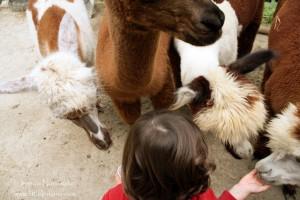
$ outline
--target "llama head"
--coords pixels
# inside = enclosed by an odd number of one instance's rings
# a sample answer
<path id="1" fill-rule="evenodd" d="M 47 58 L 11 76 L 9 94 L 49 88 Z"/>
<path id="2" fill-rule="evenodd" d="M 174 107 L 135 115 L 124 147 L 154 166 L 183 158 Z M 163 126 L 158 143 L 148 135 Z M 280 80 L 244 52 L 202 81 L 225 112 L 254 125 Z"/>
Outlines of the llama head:
<path id="1" fill-rule="evenodd" d="M 243 75 L 252 71 L 262 64 L 269 61 L 274 58 L 275 54 L 269 50 L 262 50 L 257 52 L 247 55 L 237 60 L 233 63 L 228 66 L 222 67 L 221 66 L 217 67 L 212 67 L 211 73 L 208 72 L 202 73 L 206 75 L 200 75 L 194 79 L 186 85 L 178 89 L 176 93 L 176 102 L 171 106 L 170 110 L 175 110 L 188 104 L 197 105 L 201 105 L 205 102 L 208 102 L 209 98 L 211 98 L 212 86 L 211 87 L 212 82 L 220 82 L 221 77 L 224 77 L 221 72 L 222 70 L 224 75 L 234 79 L 245 79 Z M 210 78 L 210 74 L 214 75 L 218 75 Z M 207 71 L 210 71 L 209 67 Z M 208 105 L 212 103 L 211 101 Z M 226 85 L 223 86 L 226 88 Z"/>
<path id="2" fill-rule="evenodd" d="M 112 143 L 109 133 L 107 129 L 104 124 L 101 123 L 98 116 L 98 111 L 96 107 L 92 108 L 94 109 L 87 112 L 82 112 L 82 110 L 77 110 L 73 112 L 69 113 L 65 115 L 65 118 L 70 120 L 78 126 L 84 129 L 87 133 L 91 141 L 95 144 L 97 148 L 102 149 L 108 149 Z"/>
<path id="3" fill-rule="evenodd" d="M 120 11 L 122 8 L 122 14 L 125 14 L 125 20 L 134 24 L 141 30 L 157 30 L 166 32 L 187 42 L 197 46 L 201 46 L 210 44 L 216 41 L 221 36 L 223 23 L 224 23 L 224 13 L 210 0 L 134 0 L 112 0 L 106 2 L 109 7 L 117 6 L 115 4 L 119 4 L 118 9 L 113 9 Z"/>
<path id="4" fill-rule="evenodd" d="M 93 143 L 100 149 L 106 149 L 110 146 L 111 142 L 108 132 L 104 125 L 100 121 L 97 110 L 97 86 L 93 69 L 91 68 L 87 68 L 74 54 L 60 52 L 49 56 L 42 61 L 33 71 L 30 76 L 34 78 L 34 80 L 42 100 L 48 105 L 55 117 L 70 120 L 87 131 Z"/>
<path id="5" fill-rule="evenodd" d="M 190 83 L 178 89 L 176 95 L 176 101 L 171 108 L 173 110 L 188 104 L 193 112 L 195 122 L 203 131 L 214 133 L 231 151 L 232 155 L 238 158 L 249 158 L 253 152 L 253 148 L 250 141 L 256 138 L 259 130 L 262 130 L 267 117 L 267 112 L 264 103 L 263 95 L 259 91 L 256 86 L 243 76 L 243 74 L 252 71 L 261 64 L 270 60 L 274 56 L 271 51 L 266 50 L 254 53 L 246 56 L 225 67 L 217 67 L 207 68 L 208 71 L 197 77 Z"/>
<path id="6" fill-rule="evenodd" d="M 287 184 L 296 185 L 300 186 L 300 119 L 300 108 L 299 103 L 297 106 L 290 103 L 286 109 L 282 113 L 277 115 L 274 119 L 272 119 L 268 125 L 267 130 L 270 141 L 269 140 L 268 146 L 271 150 L 272 154 L 258 162 L 256 165 L 256 168 L 260 175 L 262 179 L 270 183 L 277 185 Z"/>

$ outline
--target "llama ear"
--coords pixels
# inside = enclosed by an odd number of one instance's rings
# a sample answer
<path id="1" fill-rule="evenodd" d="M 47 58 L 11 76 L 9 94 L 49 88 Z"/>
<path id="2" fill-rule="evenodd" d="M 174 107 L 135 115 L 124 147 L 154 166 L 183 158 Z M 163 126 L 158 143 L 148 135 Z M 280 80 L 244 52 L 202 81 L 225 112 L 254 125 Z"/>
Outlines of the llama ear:
<path id="1" fill-rule="evenodd" d="M 193 100 L 197 95 L 197 93 L 189 87 L 185 86 L 178 89 L 176 93 L 176 102 L 168 109 L 172 110 L 176 110 L 192 102 Z"/>
<path id="2" fill-rule="evenodd" d="M 180 108 L 183 107 L 183 106 L 193 102 L 198 104 L 202 102 L 207 96 L 209 93 L 210 95 L 209 83 L 206 78 L 202 77 L 204 76 L 200 76 L 196 78 L 190 83 L 186 86 L 179 88 L 176 93 L 176 101 L 170 108 L 170 110 L 175 110 Z"/>
<path id="3" fill-rule="evenodd" d="M 36 90 L 37 88 L 36 84 L 32 76 L 25 76 L 14 80 L 4 82 L 0 82 L 0 94 L 16 93 L 24 91 L 29 91 Z"/>
<path id="4" fill-rule="evenodd" d="M 252 53 L 251 53 L 239 59 L 233 63 L 228 66 L 228 68 L 229 70 L 236 71 L 242 74 L 245 74 L 250 72 L 254 70 L 262 64 L 267 62 L 276 57 L 276 55 L 273 51 L 269 50 L 263 50 Z"/>

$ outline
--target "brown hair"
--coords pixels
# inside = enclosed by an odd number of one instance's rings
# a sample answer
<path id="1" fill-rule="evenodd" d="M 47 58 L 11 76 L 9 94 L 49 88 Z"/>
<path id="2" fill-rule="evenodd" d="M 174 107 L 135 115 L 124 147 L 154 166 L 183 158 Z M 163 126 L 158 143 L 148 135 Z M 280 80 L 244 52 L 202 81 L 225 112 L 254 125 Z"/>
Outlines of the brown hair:
<path id="1" fill-rule="evenodd" d="M 198 128 L 191 119 L 185 116 L 168 111 L 154 111 L 140 117 L 132 127 L 128 136 L 123 153 L 122 174 L 125 190 L 128 195 L 133 199 L 138 200 L 170 200 L 179 199 L 185 200 L 197 193 L 206 191 L 210 182 L 209 171 L 215 166 L 207 161 L 208 151 L 202 132 Z"/>

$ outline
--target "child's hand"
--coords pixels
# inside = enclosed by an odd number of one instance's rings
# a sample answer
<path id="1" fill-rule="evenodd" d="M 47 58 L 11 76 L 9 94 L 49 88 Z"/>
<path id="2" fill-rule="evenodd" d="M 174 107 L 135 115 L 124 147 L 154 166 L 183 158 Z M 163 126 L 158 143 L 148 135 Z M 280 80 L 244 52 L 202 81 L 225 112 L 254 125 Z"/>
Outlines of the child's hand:
<path id="1" fill-rule="evenodd" d="M 270 188 L 270 186 L 263 183 L 257 176 L 257 172 L 255 169 L 253 170 L 242 178 L 239 183 L 234 186 L 233 187 L 229 192 L 238 200 L 242 200 L 246 198 L 248 196 L 253 193 L 259 193 L 265 191 Z"/>

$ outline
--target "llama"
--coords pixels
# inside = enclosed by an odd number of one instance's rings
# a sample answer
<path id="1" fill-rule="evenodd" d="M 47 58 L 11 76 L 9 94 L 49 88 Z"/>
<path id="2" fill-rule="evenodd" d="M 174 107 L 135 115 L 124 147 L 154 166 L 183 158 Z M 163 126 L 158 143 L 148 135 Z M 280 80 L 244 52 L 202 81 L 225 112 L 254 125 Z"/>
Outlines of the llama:
<path id="1" fill-rule="evenodd" d="M 274 50 L 279 54 L 278 58 L 267 65 L 264 76 L 263 88 L 267 104 L 272 118 L 267 127 L 266 132 L 268 133 L 269 141 L 267 145 L 271 150 L 272 154 L 256 163 L 256 168 L 261 176 L 264 180 L 276 185 L 288 184 L 300 186 L 300 130 L 300 94 L 299 90 L 300 86 L 300 33 L 300 27 L 296 25 L 300 24 L 299 9 L 300 11 L 300 1 L 283 1 L 273 22 L 269 35 L 269 48 Z"/>
<path id="2" fill-rule="evenodd" d="M 256 139 L 259 131 L 263 129 L 267 116 L 267 112 L 264 103 L 264 99 L 258 88 L 247 79 L 243 74 L 254 70 L 255 68 L 273 58 L 273 53 L 269 51 L 260 51 L 241 58 L 228 66 L 222 66 L 208 67 L 198 77 L 194 79 L 188 84 L 178 89 L 176 94 L 177 100 L 170 109 L 175 110 L 185 105 L 189 104 L 193 114 L 195 122 L 203 131 L 213 133 L 224 143 L 231 154 L 236 158 L 248 158 L 252 156 L 253 152 L 251 141 Z"/>
<path id="3" fill-rule="evenodd" d="M 175 45 L 181 57 L 181 78 L 183 87 L 179 88 L 176 94 L 177 100 L 170 108 L 175 110 L 189 103 L 197 125 L 204 131 L 214 133 L 227 147 L 236 158 L 249 158 L 253 152 L 253 148 L 250 141 L 256 138 L 259 130 L 263 129 L 267 114 L 264 104 L 264 98 L 257 88 L 241 74 L 252 70 L 272 57 L 272 53 L 268 52 L 259 52 L 248 56 L 233 63 L 237 58 L 239 23 L 234 10 L 227 0 L 217 5 L 225 13 L 225 21 L 221 38 L 213 44 L 205 47 L 196 47 L 177 39 L 175 41 Z"/>
<path id="4" fill-rule="evenodd" d="M 26 76 L 13 81 L 9 81 L 0 85 L 0 93 L 14 93 L 27 90 L 37 90 L 41 98 L 49 107 L 55 117 L 71 120 L 76 124 L 86 130 L 89 135 L 92 142 L 100 149 L 106 149 L 110 146 L 111 142 L 109 134 L 103 123 L 100 122 L 97 109 L 97 87 L 94 69 L 86 67 L 86 63 L 90 65 L 93 63 L 93 34 L 83 0 L 76 0 L 72 1 L 68 0 L 30 0 L 27 14 L 29 23 L 39 54 L 42 58 L 39 64 L 34 68 L 30 74 Z"/>
<path id="5" fill-rule="evenodd" d="M 150 97 L 154 109 L 168 108 L 173 102 L 175 88 L 172 71 L 173 55 L 169 55 L 171 47 L 171 37 L 175 36 L 195 45 L 207 45 L 216 41 L 221 36 L 221 29 L 224 19 L 223 13 L 209 0 L 175 0 L 155 1 L 143 0 L 139 1 L 131 0 L 105 0 L 106 10 L 101 24 L 96 52 L 96 66 L 99 80 L 103 83 L 104 88 L 112 100 L 120 116 L 126 123 L 131 124 L 140 116 L 141 110 L 141 97 Z"/>

